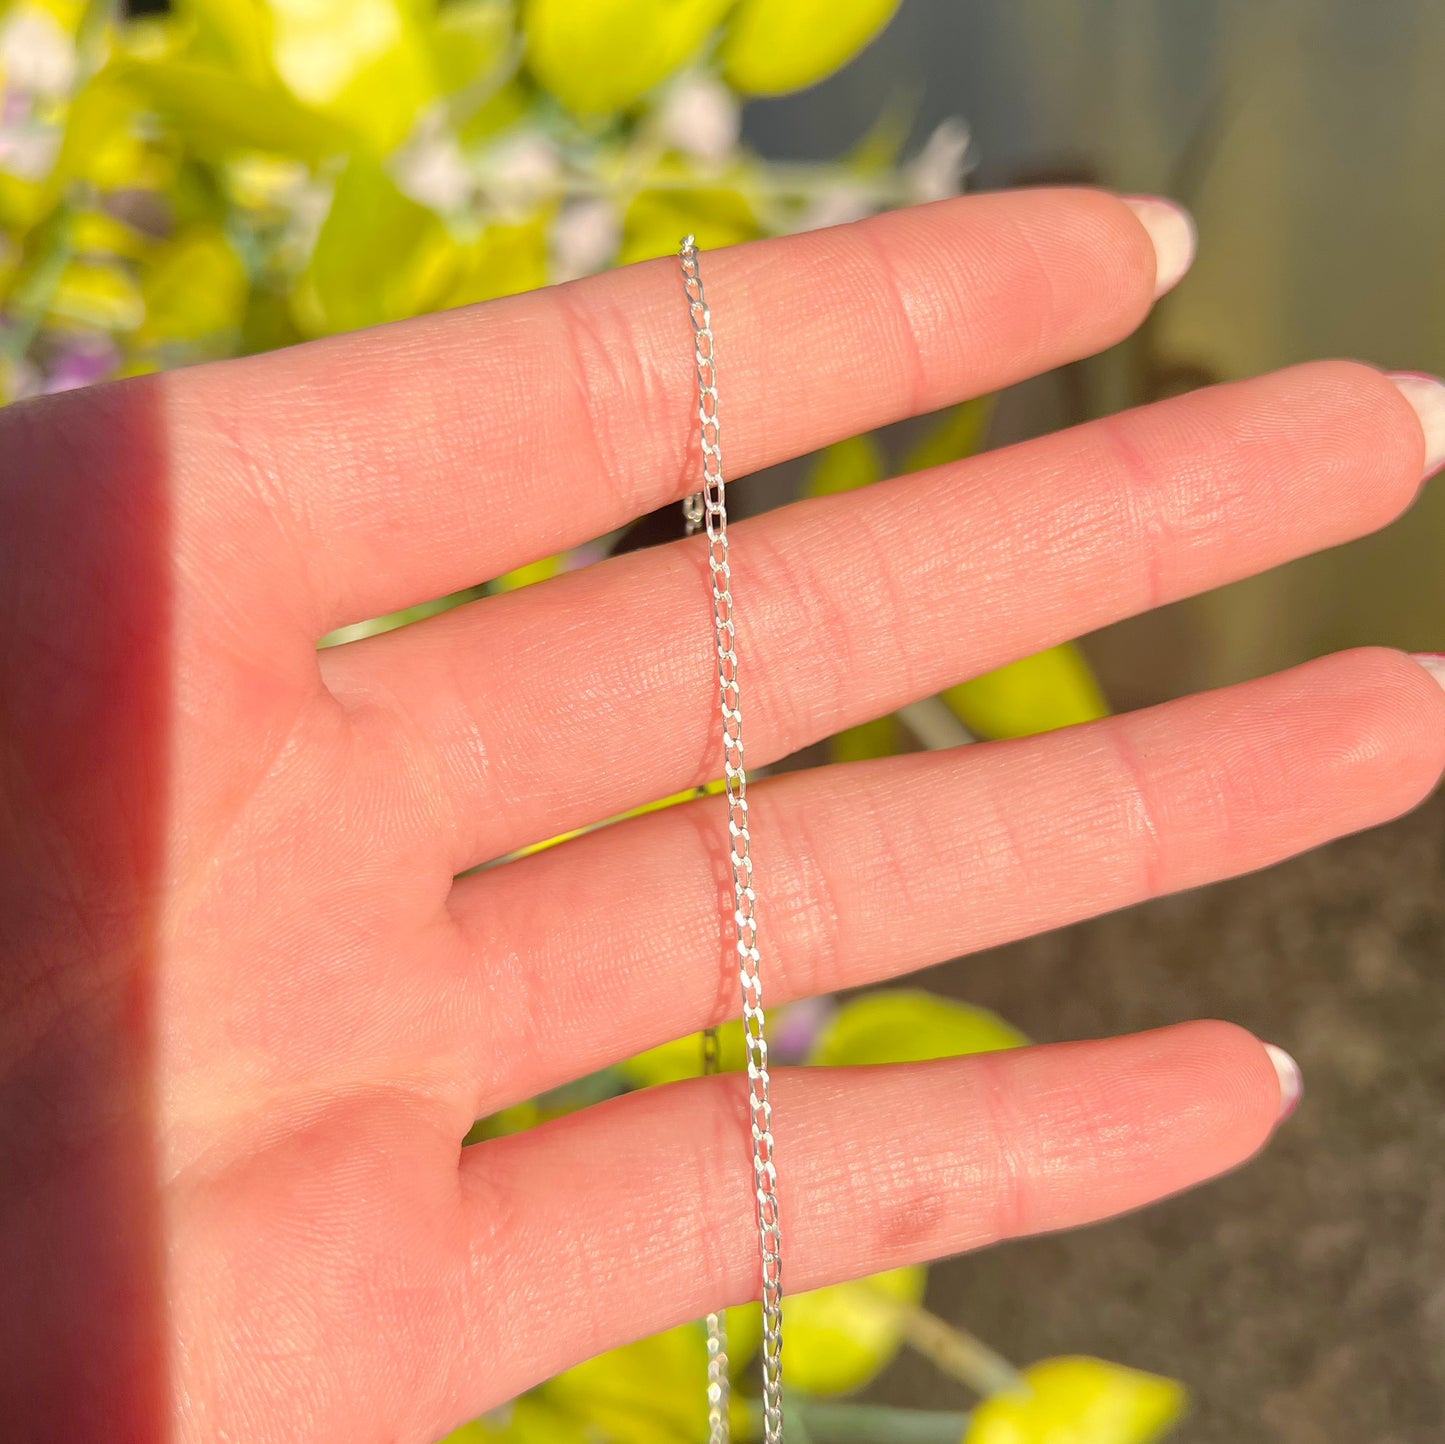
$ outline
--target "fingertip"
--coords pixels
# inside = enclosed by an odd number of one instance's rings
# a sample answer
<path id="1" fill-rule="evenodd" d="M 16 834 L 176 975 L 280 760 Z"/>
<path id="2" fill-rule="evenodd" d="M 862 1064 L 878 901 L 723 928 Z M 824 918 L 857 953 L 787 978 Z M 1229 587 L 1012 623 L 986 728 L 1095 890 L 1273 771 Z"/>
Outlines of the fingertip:
<path id="1" fill-rule="evenodd" d="M 1153 298 L 1157 300 L 1178 285 L 1193 265 L 1198 250 L 1198 231 L 1192 215 L 1180 203 L 1162 197 L 1147 195 L 1134 195 L 1120 197 L 1146 230 L 1155 254 L 1155 275 Z"/>

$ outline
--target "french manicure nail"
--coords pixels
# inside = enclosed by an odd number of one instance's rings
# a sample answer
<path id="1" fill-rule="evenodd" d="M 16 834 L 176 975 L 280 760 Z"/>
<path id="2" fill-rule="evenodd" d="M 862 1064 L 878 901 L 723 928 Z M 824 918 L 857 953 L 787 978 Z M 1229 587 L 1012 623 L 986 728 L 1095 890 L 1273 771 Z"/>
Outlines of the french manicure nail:
<path id="1" fill-rule="evenodd" d="M 1435 680 L 1441 687 L 1445 689 L 1445 654 L 1433 653 L 1418 653 L 1412 655 L 1414 660 L 1420 664 Z"/>
<path id="2" fill-rule="evenodd" d="M 1393 373 L 1389 377 L 1416 412 L 1424 432 L 1426 444 L 1426 476 L 1431 475 L 1445 465 L 1445 381 L 1424 373 Z"/>
<path id="3" fill-rule="evenodd" d="M 1190 213 L 1176 202 L 1153 196 L 1122 197 L 1144 226 L 1154 244 L 1156 259 L 1155 300 L 1170 291 L 1191 268 L 1197 249 L 1197 231 Z"/>
<path id="4" fill-rule="evenodd" d="M 1277 1074 L 1280 1092 L 1278 1121 L 1282 1121 L 1295 1111 L 1303 1095 L 1303 1079 L 1299 1066 L 1290 1054 L 1274 1044 L 1265 1043 L 1264 1047 Z"/>

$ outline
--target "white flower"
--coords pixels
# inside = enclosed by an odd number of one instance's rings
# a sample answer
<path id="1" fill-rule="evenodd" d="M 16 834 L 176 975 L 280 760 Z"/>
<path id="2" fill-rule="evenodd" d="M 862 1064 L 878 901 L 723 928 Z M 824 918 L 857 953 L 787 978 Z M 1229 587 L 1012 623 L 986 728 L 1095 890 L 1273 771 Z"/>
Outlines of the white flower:
<path id="1" fill-rule="evenodd" d="M 738 141 L 741 129 L 741 106 L 732 90 L 715 77 L 699 72 L 691 72 L 682 76 L 668 89 L 657 114 L 660 131 L 668 142 L 682 152 L 710 162 L 721 162 L 732 152 Z"/>
<path id="2" fill-rule="evenodd" d="M 50 173 L 61 143 L 61 135 L 58 129 L 43 126 L 34 121 L 26 120 L 10 126 L 0 126 L 0 170 L 21 179 L 34 181 L 42 179 Z"/>
<path id="3" fill-rule="evenodd" d="M 621 241 L 621 222 L 613 203 L 603 199 L 574 200 L 564 206 L 554 225 L 551 237 L 553 273 L 556 280 L 568 280 L 598 272 L 616 257 Z"/>
<path id="4" fill-rule="evenodd" d="M 919 153 L 905 169 L 905 178 L 910 198 L 916 202 L 932 201 L 957 195 L 961 190 L 969 158 L 970 134 L 966 126 L 957 118 L 947 118 L 935 129 Z"/>
<path id="5" fill-rule="evenodd" d="M 487 198 L 505 219 L 520 223 L 544 199 L 559 187 L 561 172 L 561 163 L 555 146 L 542 135 L 530 131 L 504 143 L 490 153 L 482 176 Z"/>
<path id="6" fill-rule="evenodd" d="M 811 200 L 798 225 L 799 230 L 806 231 L 850 223 L 872 214 L 876 208 L 874 200 L 863 185 L 840 182 L 821 189 Z"/>
<path id="7" fill-rule="evenodd" d="M 0 72 L 4 75 L 7 87 L 39 97 L 58 98 L 69 94 L 76 72 L 76 54 L 72 38 L 50 13 L 36 6 L 22 5 L 12 11 L 0 26 Z"/>
<path id="8" fill-rule="evenodd" d="M 458 211 L 466 205 L 475 191 L 475 178 L 454 135 L 443 133 L 418 139 L 398 155 L 395 167 L 396 180 L 402 191 L 419 202 L 441 212 Z"/>

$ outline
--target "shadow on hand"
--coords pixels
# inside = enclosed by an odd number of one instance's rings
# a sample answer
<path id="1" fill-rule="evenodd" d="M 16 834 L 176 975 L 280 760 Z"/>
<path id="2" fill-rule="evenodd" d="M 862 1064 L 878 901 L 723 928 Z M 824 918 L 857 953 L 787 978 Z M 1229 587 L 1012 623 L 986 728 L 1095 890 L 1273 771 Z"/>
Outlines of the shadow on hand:
<path id="1" fill-rule="evenodd" d="M 172 568 L 161 387 L 149 377 L 67 396 L 40 398 L 0 410 L 0 1439 L 164 1442 L 170 1432 L 164 1257 L 159 1201 L 154 1006 L 168 802 Z"/>

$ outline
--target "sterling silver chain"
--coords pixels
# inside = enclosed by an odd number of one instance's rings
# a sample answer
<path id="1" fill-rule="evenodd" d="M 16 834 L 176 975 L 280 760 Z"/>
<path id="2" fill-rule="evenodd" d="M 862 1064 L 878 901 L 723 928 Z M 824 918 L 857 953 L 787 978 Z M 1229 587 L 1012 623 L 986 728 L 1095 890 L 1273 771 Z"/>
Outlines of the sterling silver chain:
<path id="1" fill-rule="evenodd" d="M 679 253 L 694 337 L 703 487 L 683 503 L 688 535 L 705 529 L 709 550 L 733 884 L 737 951 L 742 998 L 756 1206 L 761 1261 L 763 1414 L 765 1444 L 781 1444 L 783 1433 L 781 1378 L 782 1324 L 781 1244 L 768 1065 L 746 789 L 738 664 L 731 583 L 714 340 L 693 235 L 684 238 Z M 724 1316 L 718 1312 L 707 1317 L 709 1444 L 726 1444 L 729 1439 L 729 1377 Z M 718 1071 L 716 1033 L 704 1034 L 704 1072 Z"/>

